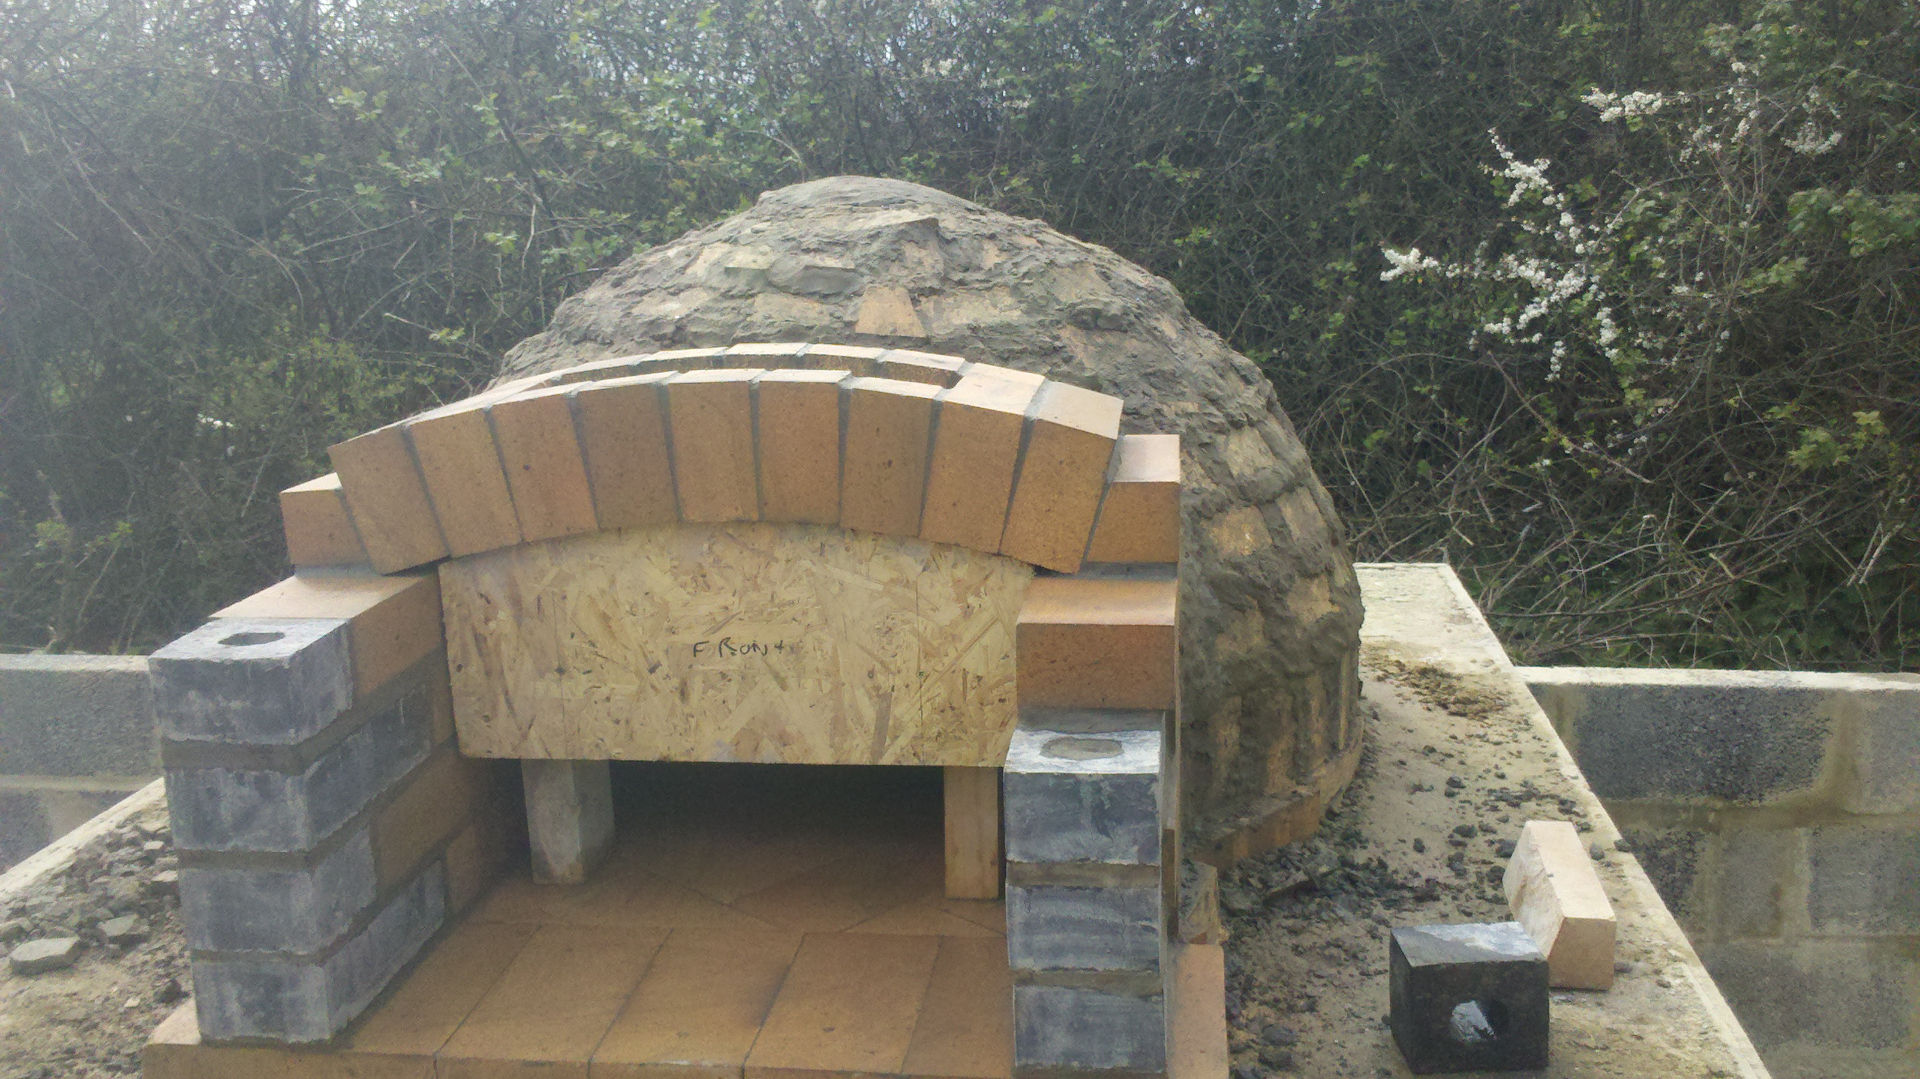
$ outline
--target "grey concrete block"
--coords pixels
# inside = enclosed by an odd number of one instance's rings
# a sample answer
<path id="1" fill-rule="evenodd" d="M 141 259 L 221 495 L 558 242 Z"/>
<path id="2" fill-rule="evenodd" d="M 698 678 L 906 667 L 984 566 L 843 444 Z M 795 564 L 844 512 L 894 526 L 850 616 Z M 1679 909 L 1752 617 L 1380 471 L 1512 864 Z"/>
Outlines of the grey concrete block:
<path id="1" fill-rule="evenodd" d="M 41 801 L 36 793 L 29 791 L 0 790 L 0 872 L 24 859 L 48 843 L 52 838 Z"/>
<path id="2" fill-rule="evenodd" d="M 0 655 L 0 773 L 57 776 L 152 776 L 160 770 L 149 686 L 148 664 L 145 656 L 57 655 Z"/>
<path id="3" fill-rule="evenodd" d="M 1006 891 L 1007 938 L 1011 965 L 1018 970 L 1159 971 L 1165 938 L 1160 888 L 1091 888 L 1009 885 Z"/>
<path id="4" fill-rule="evenodd" d="M 1905 688 L 1865 690 L 1849 694 L 1841 707 L 1851 711 L 1856 728 L 1852 754 L 1856 786 L 1848 793 L 1843 806 L 1850 812 L 1869 814 L 1905 813 L 1920 807 L 1920 683 Z"/>
<path id="5" fill-rule="evenodd" d="M 1396 1044 L 1413 1073 L 1544 1069 L 1548 1060 L 1549 1010 L 1549 962 L 1519 922 L 1394 928 L 1390 940 L 1390 1026 Z"/>
<path id="6" fill-rule="evenodd" d="M 294 745 L 324 729 L 353 703 L 353 683 L 346 621 L 329 619 L 216 619 L 169 644 L 149 657 L 154 706 L 164 738 L 250 745 Z"/>
<path id="7" fill-rule="evenodd" d="M 1603 799 L 1715 800 L 1756 805 L 1812 788 L 1822 774 L 1834 722 L 1820 713 L 1821 691 L 1783 685 L 1762 687 L 1708 683 L 1700 684 L 1605 684 L 1586 687 L 1584 705 L 1573 725 L 1573 748 L 1577 761 L 1596 793 Z"/>
<path id="8" fill-rule="evenodd" d="M 1920 833 L 1910 825 L 1902 828 L 1836 827 L 1814 829 L 1807 838 L 1808 910 L 1814 933 L 1838 935 L 1920 934 Z"/>
<path id="9" fill-rule="evenodd" d="M 1014 734 L 1003 776 L 1007 859 L 1019 862 L 1101 862 L 1125 864 L 1159 864 L 1162 825 L 1162 737 L 1157 731 L 1116 731 L 1093 735 L 1021 728 Z"/>
<path id="10" fill-rule="evenodd" d="M 1699 935 L 1706 930 L 1708 922 L 1706 887 L 1700 874 L 1701 863 L 1709 848 L 1709 836 L 1704 830 L 1693 828 L 1622 828 L 1622 834 L 1667 907 L 1690 935 Z"/>
<path id="11" fill-rule="evenodd" d="M 1792 829 L 1771 830 L 1741 829 L 1721 833 L 1714 838 L 1715 852 L 1712 939 L 1766 938 L 1780 936 L 1786 929 L 1790 913 L 1803 900 L 1806 871 L 1806 832 Z"/>
<path id="12" fill-rule="evenodd" d="M 1801 940 L 1788 949 L 1771 942 L 1735 942 L 1715 944 L 1701 950 L 1702 960 L 1755 1044 L 1764 1053 L 1776 1046 L 1795 1042 L 1843 1046 L 1856 1049 L 1891 1049 L 1907 1045 L 1916 1032 L 1911 986 L 1917 967 L 1899 942 Z"/>
<path id="13" fill-rule="evenodd" d="M 321 962 L 275 959 L 195 959 L 192 968 L 198 1021 L 203 1039 L 214 1042 L 253 1038 L 293 1043 L 319 1042 L 330 1038 L 358 1016 L 440 927 L 445 917 L 445 875 L 437 862 L 394 897 L 366 928 Z"/>
<path id="14" fill-rule="evenodd" d="M 420 762 L 431 751 L 431 708 L 423 692 L 406 696 L 370 719 L 298 774 L 261 769 L 197 768 L 168 769 L 167 782 L 175 845 L 185 850 L 303 852 L 317 845 Z"/>
<path id="15" fill-rule="evenodd" d="M 212 951 L 269 951 L 289 953 L 315 953 L 335 943 L 375 900 L 376 874 L 370 841 L 363 831 L 309 869 L 287 870 L 189 867 L 181 870 L 180 889 L 183 919 L 190 948 Z"/>
<path id="16" fill-rule="evenodd" d="M 1140 1072 L 1164 1072 L 1167 1064 L 1166 1012 L 1164 996 L 1137 997 L 1084 988 L 1042 985 L 1015 985 L 1014 996 L 1016 1073 L 1062 1069 Z"/>

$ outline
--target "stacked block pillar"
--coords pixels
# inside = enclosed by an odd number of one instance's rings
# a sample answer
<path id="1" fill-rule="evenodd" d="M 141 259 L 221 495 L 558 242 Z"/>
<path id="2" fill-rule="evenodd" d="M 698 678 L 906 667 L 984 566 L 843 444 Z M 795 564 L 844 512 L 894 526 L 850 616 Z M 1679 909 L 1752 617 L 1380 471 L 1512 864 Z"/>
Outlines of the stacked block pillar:
<path id="1" fill-rule="evenodd" d="M 351 572 L 290 579 L 233 606 L 153 655 L 150 664 L 175 840 L 182 860 L 181 893 L 200 1029 L 208 1040 L 263 1039 L 291 1043 L 325 1041 L 359 1013 L 497 868 L 514 813 L 503 802 L 492 763 L 461 758 L 455 750 L 436 581 L 431 575 L 379 576 Z"/>

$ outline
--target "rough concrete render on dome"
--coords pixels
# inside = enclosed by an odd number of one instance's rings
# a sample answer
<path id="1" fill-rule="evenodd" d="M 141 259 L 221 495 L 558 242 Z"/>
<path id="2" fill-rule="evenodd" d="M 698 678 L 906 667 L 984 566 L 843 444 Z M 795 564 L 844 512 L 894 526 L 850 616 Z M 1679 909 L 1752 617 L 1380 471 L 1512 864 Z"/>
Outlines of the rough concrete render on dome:
<path id="1" fill-rule="evenodd" d="M 1350 776 L 1361 743 L 1355 670 L 1361 604 L 1341 525 L 1270 385 L 1257 367 L 1192 317 L 1171 285 L 1103 248 L 1073 239 L 1037 221 L 1012 217 L 921 185 L 861 177 L 835 177 L 768 192 L 748 211 L 637 255 L 561 306 L 551 326 L 509 352 L 503 376 L 518 376 L 629 353 L 756 341 L 826 341 L 920 349 L 1026 370 L 1121 397 L 1128 430 L 1179 433 L 1185 459 L 1182 681 L 1185 710 L 1185 816 L 1192 849 L 1230 855 L 1291 838 L 1312 827 L 1326 801 Z"/>

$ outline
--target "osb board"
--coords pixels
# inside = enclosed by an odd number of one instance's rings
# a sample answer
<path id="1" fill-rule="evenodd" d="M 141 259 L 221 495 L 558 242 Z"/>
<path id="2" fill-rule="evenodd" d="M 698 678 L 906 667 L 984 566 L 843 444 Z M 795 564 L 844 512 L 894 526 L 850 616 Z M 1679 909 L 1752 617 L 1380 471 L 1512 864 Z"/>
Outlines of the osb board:
<path id="1" fill-rule="evenodd" d="M 491 757 L 999 766 L 1016 722 L 1014 624 L 1032 570 L 1022 562 L 957 547 L 807 525 L 730 524 L 607 532 L 498 550 L 443 562 L 440 571 L 457 729 L 463 753 Z"/>

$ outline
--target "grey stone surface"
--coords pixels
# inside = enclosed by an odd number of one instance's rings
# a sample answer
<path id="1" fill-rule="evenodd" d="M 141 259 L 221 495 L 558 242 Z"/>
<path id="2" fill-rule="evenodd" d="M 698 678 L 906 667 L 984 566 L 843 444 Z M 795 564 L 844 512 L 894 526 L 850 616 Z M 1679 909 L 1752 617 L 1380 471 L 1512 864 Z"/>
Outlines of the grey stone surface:
<path id="1" fill-rule="evenodd" d="M 158 751 L 151 705 L 146 657 L 85 655 L 0 655 L 0 774 L 71 776 L 111 775 L 148 776 L 158 773 Z"/>
<path id="2" fill-rule="evenodd" d="M 1027 370 L 1120 396 L 1126 404 L 1125 430 L 1180 433 L 1185 469 L 1181 643 L 1189 834 L 1205 846 L 1214 832 L 1285 805 L 1323 764 L 1308 747 L 1339 748 L 1356 740 L 1358 593 L 1344 531 L 1270 385 L 1256 366 L 1191 317 L 1171 285 L 1104 249 L 929 188 L 896 181 L 838 176 L 767 193 L 744 213 L 638 254 L 562 305 L 548 329 L 509 352 L 504 374 L 513 376 L 643 351 L 764 341 L 813 341 L 921 349 Z M 1276 754 L 1297 745 L 1292 774 L 1268 768 Z M 899 318 L 872 318 L 890 300 Z"/>
<path id="3" fill-rule="evenodd" d="M 295 745 L 321 731 L 353 703 L 353 681 L 345 619 L 216 619 L 170 643 L 149 658 L 155 710 L 164 738 L 248 745 Z"/>
<path id="4" fill-rule="evenodd" d="M 1852 753 L 1856 785 L 1843 804 L 1849 812 L 1868 814 L 1892 814 L 1910 812 L 1920 807 L 1920 681 L 1902 688 L 1866 690 L 1850 694 L 1845 705 L 1852 711 L 1856 729 Z"/>
<path id="5" fill-rule="evenodd" d="M 1701 958 L 1759 1050 L 1794 1043 L 1812 1043 L 1868 1049 L 1891 1049 L 1908 1045 L 1914 1034 L 1913 962 L 1901 954 L 1901 942 L 1807 940 L 1785 950 L 1767 942 L 1725 942 L 1701 949 Z"/>
<path id="6" fill-rule="evenodd" d="M 1794 829 L 1742 829 L 1723 832 L 1714 837 L 1713 939 L 1767 938 L 1780 936 L 1786 929 L 1789 915 L 1805 896 L 1806 860 L 1806 832 Z"/>
<path id="7" fill-rule="evenodd" d="M 1075 987 L 1022 984 L 1014 987 L 1015 1045 L 1015 1070 L 1071 1069 L 1163 1072 L 1167 1064 L 1167 1035 L 1164 997 L 1138 997 Z"/>
<path id="8" fill-rule="evenodd" d="M 173 833 L 177 846 L 185 850 L 299 852 L 313 848 L 426 757 L 432 745 L 430 705 L 423 693 L 410 693 L 375 715 L 299 773 L 214 767 L 168 769 L 167 782 Z"/>
<path id="9" fill-rule="evenodd" d="M 1789 684 L 1753 685 L 1650 678 L 1642 683 L 1597 683 L 1578 688 L 1577 700 L 1533 688 L 1558 727 L 1571 734 L 1569 745 L 1589 782 L 1602 799 L 1649 799 L 1760 804 L 1815 787 L 1824 767 L 1834 722 L 1821 712 L 1822 692 Z"/>
<path id="10" fill-rule="evenodd" d="M 180 890 L 183 920 L 189 945 L 199 950 L 315 953 L 336 942 L 375 899 L 376 875 L 370 841 L 363 831 L 308 869 L 289 870 L 189 867 L 181 871 Z"/>
<path id="11" fill-rule="evenodd" d="M 28 941 L 15 947 L 9 955 L 9 969 L 16 975 L 32 975 L 71 967 L 77 962 L 81 949 L 81 942 L 77 937 L 63 936 Z"/>
<path id="12" fill-rule="evenodd" d="M 1024 886 L 1009 884 L 1006 890 L 1007 940 L 1011 965 L 1017 970 L 1159 971 L 1165 938 L 1161 889 L 1153 888 Z"/>
<path id="13" fill-rule="evenodd" d="M 1622 828 L 1622 833 L 1665 904 L 1690 935 L 1702 931 L 1707 925 L 1706 902 L 1696 887 L 1702 860 L 1709 848 L 1709 835 L 1700 828 Z"/>
<path id="14" fill-rule="evenodd" d="M 1920 832 L 1910 825 L 1903 827 L 1825 827 L 1812 830 L 1807 839 L 1808 885 L 1808 911 L 1814 933 L 1838 935 L 1920 934 Z"/>
<path id="15" fill-rule="evenodd" d="M 320 963 L 271 958 L 251 959 L 195 959 L 192 966 L 197 1016 L 203 1040 L 215 1042 L 254 1037 L 294 1043 L 324 1042 L 358 1016 L 441 925 L 445 917 L 445 880 L 443 868 L 435 863 L 392 899 L 366 927 Z"/>
<path id="16" fill-rule="evenodd" d="M 1022 728 L 1016 731 L 1003 775 L 1006 856 L 1010 862 L 1095 862 L 1157 865 L 1161 857 L 1161 738 L 1157 731 L 1114 732 L 1101 736 L 1121 742 L 1122 752 L 1113 756 L 1084 759 L 1046 755 L 1045 747 L 1066 734 Z"/>
<path id="17" fill-rule="evenodd" d="M 25 858 L 54 838 L 50 833 L 41 802 L 36 793 L 30 791 L 0 790 L 0 871 Z"/>
<path id="18" fill-rule="evenodd" d="M 124 946 L 140 942 L 146 939 L 147 929 L 145 922 L 137 915 L 124 915 L 101 922 L 98 927 L 99 935 L 109 943 Z"/>
<path id="19" fill-rule="evenodd" d="M 1544 1068 L 1548 1058 L 1549 1012 L 1548 963 L 1519 922 L 1394 928 L 1390 940 L 1390 1028 L 1397 1045 L 1412 1072 L 1497 1071 Z"/>

